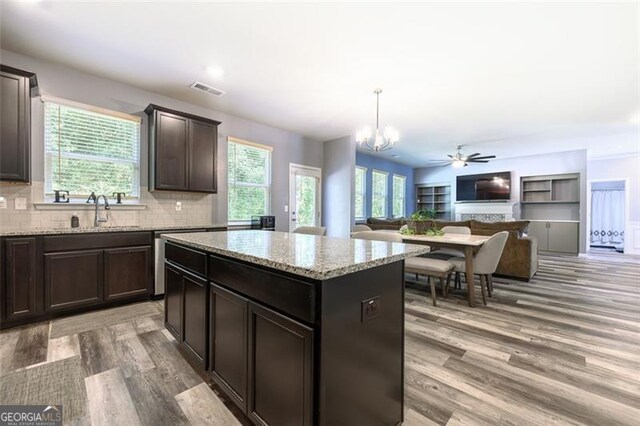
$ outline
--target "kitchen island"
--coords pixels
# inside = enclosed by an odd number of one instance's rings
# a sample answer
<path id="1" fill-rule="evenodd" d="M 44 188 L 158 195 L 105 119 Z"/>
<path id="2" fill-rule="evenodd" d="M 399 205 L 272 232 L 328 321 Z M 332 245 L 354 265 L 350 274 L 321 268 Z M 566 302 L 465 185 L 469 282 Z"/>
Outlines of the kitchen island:
<path id="1" fill-rule="evenodd" d="M 216 384 L 254 423 L 278 425 L 399 424 L 403 414 L 404 299 L 404 258 L 427 253 L 427 247 L 387 242 L 344 239 L 264 231 L 232 231 L 226 232 L 165 235 L 165 325 L 180 343 L 183 353 L 208 373 Z"/>

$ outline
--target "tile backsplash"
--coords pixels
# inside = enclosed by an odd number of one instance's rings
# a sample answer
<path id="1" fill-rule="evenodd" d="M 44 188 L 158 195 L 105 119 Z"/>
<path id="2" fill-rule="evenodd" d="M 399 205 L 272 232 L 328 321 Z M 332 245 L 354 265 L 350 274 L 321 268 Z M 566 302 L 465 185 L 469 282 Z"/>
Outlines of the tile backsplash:
<path id="1" fill-rule="evenodd" d="M 104 226 L 172 226 L 210 224 L 214 224 L 212 218 L 212 205 L 215 195 L 160 191 L 152 192 L 147 191 L 147 187 L 141 187 L 139 203 L 145 204 L 146 208 L 137 210 L 121 209 L 114 208 L 109 211 L 109 220 Z M 35 208 L 34 203 L 44 202 L 44 182 L 34 181 L 31 185 L 15 184 L 0 182 L 0 197 L 5 197 L 7 209 L 0 209 L 0 231 L 19 231 L 43 229 L 55 229 L 70 228 L 70 218 L 75 213 L 79 218 L 81 227 L 93 227 L 94 210 L 80 209 L 76 210 L 71 206 L 65 206 L 63 210 L 46 210 Z M 26 198 L 26 210 L 15 210 L 15 198 Z M 181 204 L 181 210 L 176 212 L 175 207 L 178 200 Z M 104 215 L 104 211 L 101 206 L 99 214 Z M 115 204 L 115 200 L 110 199 L 109 203 Z"/>

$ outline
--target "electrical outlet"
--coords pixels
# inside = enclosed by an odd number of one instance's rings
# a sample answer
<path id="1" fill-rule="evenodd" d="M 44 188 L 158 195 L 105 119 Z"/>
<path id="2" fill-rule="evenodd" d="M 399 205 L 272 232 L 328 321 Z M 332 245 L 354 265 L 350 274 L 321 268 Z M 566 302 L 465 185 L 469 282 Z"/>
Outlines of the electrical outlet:
<path id="1" fill-rule="evenodd" d="M 14 205 L 15 210 L 26 210 L 26 203 L 27 199 L 25 198 L 15 198 L 14 203 L 15 201 L 15 207 Z"/>
<path id="2" fill-rule="evenodd" d="M 361 322 L 365 322 L 376 317 L 380 314 L 381 304 L 380 296 L 375 296 L 375 297 L 364 300 L 361 303 Z"/>
<path id="3" fill-rule="evenodd" d="M 181 211 L 182 209 L 182 205 L 180 201 L 176 201 L 175 206 L 175 211 Z"/>
<path id="4" fill-rule="evenodd" d="M 5 197 L 0 197 L 0 209 L 6 209 L 7 207 L 7 201 Z"/>
<path id="5" fill-rule="evenodd" d="M 289 210 L 289 206 L 288 205 L 284 205 L 284 211 L 286 214 Z"/>

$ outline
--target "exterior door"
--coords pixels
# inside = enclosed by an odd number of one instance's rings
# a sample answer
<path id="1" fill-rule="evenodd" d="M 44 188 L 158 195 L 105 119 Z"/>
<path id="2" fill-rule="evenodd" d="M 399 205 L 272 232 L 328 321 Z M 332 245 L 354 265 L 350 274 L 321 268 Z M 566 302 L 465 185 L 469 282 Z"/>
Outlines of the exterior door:
<path id="1" fill-rule="evenodd" d="M 321 222 L 321 169 L 313 167 L 294 164 L 290 164 L 290 232 L 300 226 L 320 226 Z"/>

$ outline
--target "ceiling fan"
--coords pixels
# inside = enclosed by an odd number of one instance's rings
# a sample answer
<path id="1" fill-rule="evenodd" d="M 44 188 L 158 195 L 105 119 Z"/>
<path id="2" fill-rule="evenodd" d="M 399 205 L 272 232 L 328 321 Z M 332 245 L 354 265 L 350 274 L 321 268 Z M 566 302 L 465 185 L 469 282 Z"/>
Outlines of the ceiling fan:
<path id="1" fill-rule="evenodd" d="M 457 168 L 462 167 L 466 167 L 470 163 L 488 163 L 490 159 L 496 158 L 495 155 L 488 155 L 484 156 L 479 153 L 475 153 L 470 155 L 463 155 L 461 152 L 462 145 L 459 145 L 456 147 L 457 151 L 454 155 L 449 154 L 448 157 L 451 159 L 446 161 L 445 165 L 451 164 L 452 166 Z"/>

